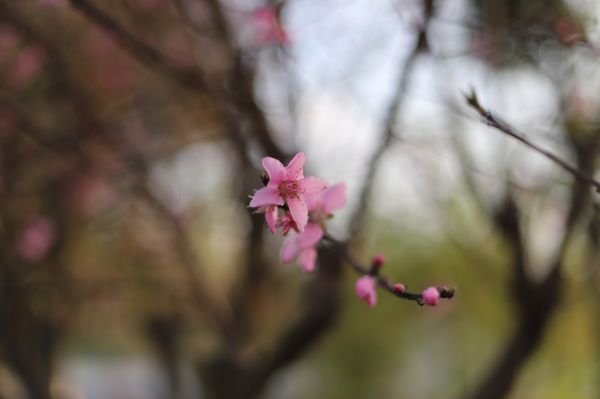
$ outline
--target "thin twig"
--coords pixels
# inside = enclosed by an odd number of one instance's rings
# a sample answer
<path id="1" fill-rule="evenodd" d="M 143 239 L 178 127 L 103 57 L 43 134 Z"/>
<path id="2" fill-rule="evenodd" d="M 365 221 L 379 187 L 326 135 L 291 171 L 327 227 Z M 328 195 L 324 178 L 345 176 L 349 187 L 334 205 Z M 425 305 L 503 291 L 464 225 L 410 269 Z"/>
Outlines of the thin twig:
<path id="1" fill-rule="evenodd" d="M 587 186 L 572 179 L 569 209 L 564 215 L 564 229 L 560 243 L 555 248 L 552 259 L 545 269 L 549 273 L 540 281 L 535 281 L 525 274 L 524 264 L 519 264 L 526 248 L 526 241 L 520 232 L 519 212 L 516 204 L 509 196 L 495 218 L 496 226 L 502 232 L 515 255 L 513 294 L 515 301 L 517 316 L 516 330 L 504 347 L 495 363 L 480 383 L 468 398 L 473 399 L 500 399 L 507 396 L 522 369 L 541 344 L 552 318 L 555 314 L 564 296 L 564 284 L 562 273 L 568 248 L 572 241 L 578 224 L 586 217 L 591 201 L 591 192 Z M 593 171 L 598 145 L 596 140 L 585 142 L 572 140 L 577 164 L 573 169 L 585 176 Z M 466 100 L 483 115 L 490 114 L 479 105 L 474 93 Z"/>
<path id="2" fill-rule="evenodd" d="M 394 285 L 389 278 L 378 275 L 377 280 L 379 287 L 402 299 L 411 300 L 422 306 L 424 304 L 422 294 L 420 293 L 415 293 L 404 290 L 399 290 L 394 288 Z M 359 275 L 370 275 L 370 268 L 364 265 L 351 255 L 344 245 L 327 233 L 324 237 L 325 241 L 338 245 L 341 249 L 341 254 L 343 258 L 352 268 Z M 454 296 L 455 288 L 441 287 L 437 287 L 441 298 L 450 299 Z"/>
<path id="3" fill-rule="evenodd" d="M 467 104 L 479 113 L 479 114 L 489 126 L 493 127 L 524 144 L 535 151 L 543 155 L 570 173 L 581 182 L 594 187 L 599 194 L 600 192 L 600 182 L 589 176 L 551 152 L 543 148 L 532 142 L 508 124 L 500 120 L 488 110 L 484 109 L 480 104 L 474 90 L 471 93 L 465 96 Z"/>

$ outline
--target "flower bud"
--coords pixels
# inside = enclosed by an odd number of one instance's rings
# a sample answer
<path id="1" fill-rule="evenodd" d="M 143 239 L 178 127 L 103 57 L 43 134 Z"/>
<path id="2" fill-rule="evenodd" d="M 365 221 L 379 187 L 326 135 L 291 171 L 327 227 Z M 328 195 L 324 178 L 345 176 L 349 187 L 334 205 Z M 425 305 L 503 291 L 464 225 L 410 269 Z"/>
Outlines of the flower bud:
<path id="1" fill-rule="evenodd" d="M 371 307 L 375 306 L 377 301 L 377 297 L 376 292 L 377 280 L 373 276 L 366 275 L 359 278 L 356 283 L 355 287 L 355 291 L 357 296 Z"/>
<path id="2" fill-rule="evenodd" d="M 398 293 L 402 293 L 405 292 L 406 288 L 404 284 L 400 283 L 395 283 L 393 287 L 394 292 Z"/>
<path id="3" fill-rule="evenodd" d="M 372 260 L 372 266 L 375 267 L 380 267 L 384 264 L 385 260 L 385 258 L 383 254 L 378 254 L 374 256 Z"/>
<path id="4" fill-rule="evenodd" d="M 436 306 L 438 303 L 440 298 L 440 294 L 437 288 L 435 287 L 429 287 L 422 292 L 423 303 L 426 305 L 431 306 Z"/>

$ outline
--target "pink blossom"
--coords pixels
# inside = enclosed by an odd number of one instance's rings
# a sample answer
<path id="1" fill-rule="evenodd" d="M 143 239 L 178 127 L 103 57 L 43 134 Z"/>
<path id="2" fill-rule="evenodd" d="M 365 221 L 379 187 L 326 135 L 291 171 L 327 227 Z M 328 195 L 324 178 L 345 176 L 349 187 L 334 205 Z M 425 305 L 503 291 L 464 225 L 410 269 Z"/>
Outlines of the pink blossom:
<path id="1" fill-rule="evenodd" d="M 300 152 L 292 159 L 285 168 L 280 161 L 269 157 L 263 158 L 262 164 L 268 175 L 269 179 L 267 186 L 257 191 L 252 197 L 249 206 L 263 209 L 265 210 L 273 206 L 282 206 L 287 203 L 292 218 L 301 232 L 308 222 L 308 210 L 305 200 L 305 196 L 315 196 L 326 187 L 326 182 L 320 180 L 313 177 L 309 177 L 305 178 L 303 174 L 303 168 L 305 161 L 304 153 Z"/>
<path id="2" fill-rule="evenodd" d="M 276 225 L 278 218 L 278 206 L 274 205 L 266 207 L 265 208 L 264 212 L 265 214 L 265 219 L 268 226 L 271 232 L 274 233 L 276 232 Z"/>
<path id="3" fill-rule="evenodd" d="M 10 70 L 7 78 L 10 84 L 17 87 L 23 87 L 29 85 L 36 77 L 40 72 L 45 61 L 45 53 L 41 47 L 31 45 L 24 48 L 18 53 Z"/>
<path id="4" fill-rule="evenodd" d="M 289 212 L 285 212 L 285 214 L 277 221 L 276 226 L 282 229 L 282 232 L 284 236 L 288 234 L 291 230 L 299 231 L 297 226 L 290 214 Z"/>
<path id="5" fill-rule="evenodd" d="M 376 293 L 377 281 L 375 277 L 366 275 L 359 278 L 356 283 L 355 288 L 356 295 L 368 305 L 371 307 L 375 306 L 377 302 L 377 295 Z"/>
<path id="6" fill-rule="evenodd" d="M 427 287 L 422 293 L 423 303 L 429 306 L 436 306 L 438 303 L 440 298 L 440 294 L 437 288 L 433 287 Z"/>
<path id="7" fill-rule="evenodd" d="M 311 221 L 319 223 L 325 222 L 331 215 L 334 210 L 342 208 L 346 202 L 345 192 L 346 188 L 346 183 L 339 183 L 320 191 L 317 195 L 307 196 L 306 199 L 307 207 L 310 213 Z"/>
<path id="8" fill-rule="evenodd" d="M 277 43 L 285 45 L 292 43 L 289 36 L 281 24 L 276 10 L 272 7 L 264 7 L 255 11 L 253 15 L 253 19 L 257 29 L 256 41 L 261 44 L 266 44 Z"/>
<path id="9" fill-rule="evenodd" d="M 39 217 L 24 227 L 17 241 L 16 246 L 18 252 L 23 259 L 30 262 L 37 262 L 43 258 L 51 247 L 55 240 L 55 227 L 52 221 L 46 217 Z"/>
<path id="10" fill-rule="evenodd" d="M 308 223 L 301 233 L 291 232 L 290 233 L 282 248 L 280 256 L 282 261 L 286 263 L 292 262 L 294 259 L 298 258 L 298 263 L 305 272 L 309 273 L 315 271 L 315 263 L 317 255 L 316 246 L 322 237 L 324 232 L 318 224 Z"/>

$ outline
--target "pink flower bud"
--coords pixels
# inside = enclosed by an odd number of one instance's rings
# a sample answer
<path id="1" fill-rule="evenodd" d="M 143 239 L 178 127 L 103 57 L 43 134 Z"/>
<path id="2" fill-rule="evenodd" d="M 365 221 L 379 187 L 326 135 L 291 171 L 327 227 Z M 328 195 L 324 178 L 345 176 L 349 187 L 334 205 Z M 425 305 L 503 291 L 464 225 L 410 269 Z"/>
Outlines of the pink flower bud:
<path id="1" fill-rule="evenodd" d="M 433 287 L 429 287 L 422 292 L 423 303 L 429 306 L 436 306 L 438 303 L 440 298 L 440 294 L 437 288 Z"/>
<path id="2" fill-rule="evenodd" d="M 376 291 L 377 281 L 374 277 L 366 275 L 359 278 L 356 283 L 355 288 L 356 295 L 367 304 L 371 307 L 375 307 L 377 300 L 377 296 Z"/>
<path id="3" fill-rule="evenodd" d="M 385 262 L 385 258 L 383 254 L 378 254 L 373 257 L 372 264 L 375 267 L 381 267 Z"/>
<path id="4" fill-rule="evenodd" d="M 395 283 L 393 287 L 394 292 L 398 293 L 402 293 L 405 292 L 406 288 L 404 284 L 400 283 Z"/>

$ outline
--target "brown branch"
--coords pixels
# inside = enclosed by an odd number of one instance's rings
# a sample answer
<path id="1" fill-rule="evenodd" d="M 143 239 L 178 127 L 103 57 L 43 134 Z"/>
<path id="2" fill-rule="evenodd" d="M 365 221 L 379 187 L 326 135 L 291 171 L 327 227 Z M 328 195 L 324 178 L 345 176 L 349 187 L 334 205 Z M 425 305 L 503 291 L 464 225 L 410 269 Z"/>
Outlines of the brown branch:
<path id="1" fill-rule="evenodd" d="M 239 388 L 238 395 L 230 398 L 248 399 L 257 395 L 271 376 L 281 368 L 291 363 L 301 356 L 334 324 L 340 309 L 340 284 L 341 280 L 343 243 L 335 243 L 330 246 L 320 248 L 318 261 L 320 266 L 319 275 L 307 288 L 304 309 L 297 319 L 276 342 L 273 348 L 265 358 L 256 363 L 249 366 L 249 375 Z"/>
<path id="2" fill-rule="evenodd" d="M 571 197 L 569 209 L 565 216 L 563 237 L 550 264 L 548 275 L 540 282 L 533 282 L 524 274 L 520 276 L 522 265 L 515 265 L 516 280 L 524 280 L 526 284 L 517 284 L 514 297 L 516 309 L 518 312 L 517 329 L 504 348 L 495 364 L 469 397 L 471 399 L 502 399 L 509 393 L 518 375 L 530 357 L 541 345 L 545 332 L 561 300 L 563 287 L 561 272 L 568 246 L 578 223 L 582 220 L 591 198 L 588 182 L 574 179 L 571 188 Z M 595 136 L 589 142 L 573 141 L 577 162 L 577 170 L 583 173 L 592 173 L 598 151 L 600 136 Z M 497 225 L 505 236 L 516 233 L 515 227 L 503 226 L 504 222 Z M 519 238 L 520 242 L 516 242 L 516 236 L 507 240 L 517 253 L 519 247 L 524 245 L 523 238 Z M 508 217 L 511 226 L 517 220 L 518 210 L 508 212 L 514 214 Z M 517 256 L 512 262 L 521 262 Z"/>
<path id="3" fill-rule="evenodd" d="M 191 293 L 200 311 L 207 314 L 207 319 L 211 325 L 221 332 L 225 331 L 225 321 L 221 310 L 217 306 L 198 269 L 198 262 L 183 228 L 179 222 L 153 194 L 146 187 L 147 174 L 148 167 L 140 154 L 129 153 L 125 154 L 119 143 L 104 125 L 102 121 L 97 118 L 87 98 L 72 79 L 68 72 L 67 64 L 58 50 L 39 33 L 26 24 L 17 12 L 10 7 L 0 2 L 0 10 L 3 16 L 9 18 L 32 40 L 38 42 L 52 55 L 51 60 L 53 67 L 51 71 L 53 77 L 64 91 L 65 95 L 79 120 L 76 127 L 83 140 L 75 140 L 71 138 L 56 140 L 48 140 L 38 133 L 40 129 L 31 122 L 18 105 L 0 96 L 0 102 L 10 106 L 13 111 L 18 111 L 21 117 L 22 131 L 39 145 L 47 150 L 62 154 L 69 151 L 85 166 L 89 161 L 82 147 L 85 143 L 84 139 L 95 140 L 100 139 L 116 153 L 132 162 L 123 162 L 130 166 L 131 177 L 135 180 L 135 186 L 142 197 L 172 229 L 177 252 L 187 276 L 186 280 L 189 284 Z"/>
<path id="4" fill-rule="evenodd" d="M 181 223 L 170 211 L 148 188 L 143 177 L 146 174 L 141 174 L 135 187 L 141 198 L 154 209 L 156 214 L 164 221 L 166 222 L 172 233 L 176 247 L 176 252 L 180 258 L 180 262 L 187 276 L 187 281 L 192 295 L 200 312 L 204 313 L 207 320 L 224 338 L 229 339 L 231 335 L 229 327 L 229 323 L 225 317 L 223 311 L 215 300 L 215 296 L 208 283 L 199 266 L 199 262 L 185 230 Z"/>
<path id="5" fill-rule="evenodd" d="M 278 159 L 284 159 L 289 157 L 273 140 L 268 123 L 264 114 L 256 102 L 254 91 L 254 72 L 247 63 L 242 58 L 242 53 L 236 47 L 220 2 L 216 0 L 202 0 L 207 4 L 217 31 L 222 43 L 230 57 L 232 66 L 229 77 L 231 86 L 231 90 L 225 93 L 226 99 L 236 106 L 237 111 L 247 119 L 251 128 L 251 132 L 257 139 L 267 154 Z"/>
<path id="6" fill-rule="evenodd" d="M 244 66 L 240 53 L 234 46 L 224 16 L 218 3 L 213 1 L 208 1 L 213 21 L 215 22 L 221 45 L 226 48 L 232 67 L 228 80 L 209 84 L 206 78 L 198 70 L 181 68 L 170 63 L 159 50 L 135 36 L 105 12 L 87 0 L 70 0 L 72 6 L 81 12 L 93 23 L 111 33 L 113 38 L 127 51 L 149 68 L 178 83 L 182 87 L 214 96 L 217 100 L 217 108 L 223 122 L 226 126 L 230 126 L 232 121 L 238 121 L 242 115 L 250 122 L 250 132 L 259 142 L 265 153 L 280 159 L 286 158 L 286 153 L 273 141 L 268 124 L 263 113 L 258 106 L 254 98 L 253 77 Z M 243 129 L 239 125 L 234 131 L 237 140 L 246 141 L 242 133 Z"/>
<path id="7" fill-rule="evenodd" d="M 353 257 L 344 244 L 326 233 L 324 240 L 337 246 L 342 257 L 352 268 L 356 273 L 362 276 L 371 274 L 371 268 L 363 264 Z M 421 293 L 415 293 L 404 290 L 397 290 L 394 286 L 395 284 L 391 282 L 391 279 L 378 274 L 376 277 L 377 281 L 379 287 L 399 298 L 414 301 L 421 306 L 424 305 L 423 298 Z M 440 293 L 440 297 L 446 299 L 452 299 L 456 291 L 452 288 L 445 287 L 436 287 Z"/>
<path id="8" fill-rule="evenodd" d="M 528 256 L 522 231 L 521 220 L 521 214 L 513 196 L 510 192 L 510 187 L 507 185 L 505 196 L 502 202 L 491 216 L 493 223 L 502 236 L 508 246 L 512 256 L 513 276 L 512 274 L 514 295 L 518 297 L 526 294 L 533 283 L 527 273 Z"/>
<path id="9" fill-rule="evenodd" d="M 593 187 L 600 193 L 600 182 L 596 180 L 551 152 L 543 148 L 532 142 L 508 124 L 500 120 L 488 110 L 484 109 L 480 104 L 474 90 L 470 94 L 465 96 L 467 104 L 479 113 L 479 114 L 488 125 L 498 130 L 519 141 L 535 151 L 543 155 L 571 174 L 577 179 L 582 182 Z"/>
<path id="10" fill-rule="evenodd" d="M 106 13 L 87 0 L 70 0 L 71 5 L 82 13 L 91 21 L 98 26 L 111 33 L 113 38 L 125 49 L 132 55 L 147 66 L 176 81 L 185 87 L 201 91 L 208 91 L 208 85 L 204 78 L 197 70 L 184 69 L 171 64 L 158 50 L 135 36 Z"/>

